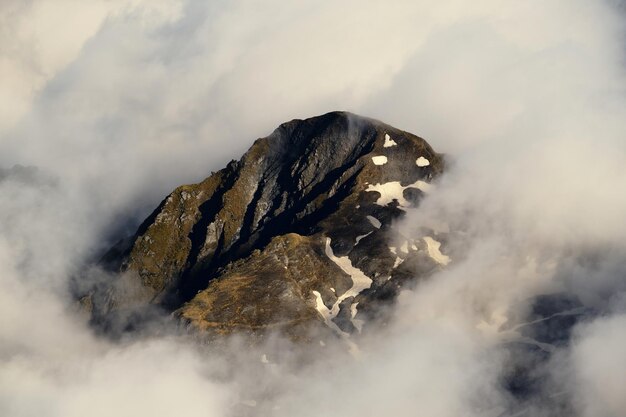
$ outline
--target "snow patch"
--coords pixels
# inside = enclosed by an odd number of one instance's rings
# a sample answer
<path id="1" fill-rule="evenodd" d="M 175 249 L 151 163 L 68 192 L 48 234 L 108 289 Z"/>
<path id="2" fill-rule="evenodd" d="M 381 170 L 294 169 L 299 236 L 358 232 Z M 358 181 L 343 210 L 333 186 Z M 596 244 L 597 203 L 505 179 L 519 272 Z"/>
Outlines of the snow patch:
<path id="1" fill-rule="evenodd" d="M 372 160 L 375 165 L 383 165 L 387 163 L 387 157 L 385 156 L 376 156 L 372 157 Z"/>
<path id="2" fill-rule="evenodd" d="M 421 156 L 416 160 L 417 167 L 425 167 L 430 165 L 430 164 L 429 160 Z"/>
<path id="3" fill-rule="evenodd" d="M 432 190 L 433 186 L 432 184 L 419 180 L 405 188 L 410 188 L 410 187 L 419 189 L 422 191 L 426 193 Z"/>
<path id="4" fill-rule="evenodd" d="M 325 323 L 328 327 L 332 329 L 340 335 L 347 336 L 347 334 L 338 327 L 332 320 L 336 316 L 338 312 L 338 304 L 336 303 L 337 307 L 337 311 L 333 315 L 333 311 L 326 306 L 323 301 L 321 295 L 318 291 L 311 291 L 316 298 L 316 308 L 322 317 Z M 335 309 L 335 305 L 333 305 L 333 310 Z"/>
<path id="5" fill-rule="evenodd" d="M 379 230 L 382 225 L 382 223 L 376 218 L 370 215 L 366 216 L 366 217 L 373 226 Z"/>
<path id="6" fill-rule="evenodd" d="M 360 319 L 356 319 L 357 311 L 358 302 L 352 304 L 350 308 L 351 310 L 351 321 L 352 323 L 359 333 L 361 333 L 363 324 L 364 324 L 364 321 Z"/>
<path id="7" fill-rule="evenodd" d="M 388 134 L 385 134 L 385 138 L 384 145 L 383 145 L 385 148 L 395 146 L 398 144 L 392 139 L 390 137 Z"/>
<path id="8" fill-rule="evenodd" d="M 400 251 L 406 254 L 408 254 L 409 250 L 408 251 L 409 243 L 410 242 L 406 241 L 401 245 L 400 250 Z"/>
<path id="9" fill-rule="evenodd" d="M 319 292 L 314 290 L 315 291 L 311 291 L 316 298 L 316 308 L 317 310 L 324 319 L 326 321 L 333 317 L 330 311 L 326 306 L 323 301 L 320 293 Z"/>
<path id="10" fill-rule="evenodd" d="M 339 312 L 341 303 L 346 299 L 351 297 L 355 297 L 364 290 L 370 288 L 373 281 L 360 270 L 354 267 L 348 256 L 339 257 L 335 256 L 331 247 L 331 239 L 326 237 L 325 255 L 351 277 L 353 283 L 352 287 L 339 296 L 331 308 L 326 307 L 318 291 L 311 291 L 316 298 L 316 308 L 324 320 L 327 326 L 331 328 L 341 335 L 349 336 L 346 332 L 342 331 L 332 320 L 336 317 Z M 357 329 L 357 325 L 353 323 Z"/>
<path id="11" fill-rule="evenodd" d="M 450 262 L 450 258 L 447 256 L 442 254 L 440 250 L 441 243 L 433 239 L 432 237 L 427 236 L 423 238 L 427 246 L 427 250 L 430 257 L 438 263 L 442 265 L 446 265 Z"/>
<path id="12" fill-rule="evenodd" d="M 402 208 L 409 207 L 410 203 L 403 197 L 403 191 L 408 188 L 416 188 L 424 192 L 428 192 L 432 189 L 432 185 L 423 181 L 419 180 L 414 183 L 403 187 L 399 181 L 394 181 L 382 184 L 379 183 L 375 185 L 369 184 L 365 192 L 377 192 L 382 195 L 377 199 L 376 204 L 383 206 L 386 206 L 394 200 L 397 200 L 400 207 Z"/>
<path id="13" fill-rule="evenodd" d="M 373 232 L 369 232 L 369 233 L 362 235 L 357 236 L 356 239 L 355 245 L 359 243 L 360 240 L 370 235 Z"/>
<path id="14" fill-rule="evenodd" d="M 399 257 L 396 257 L 393 267 L 394 269 L 398 267 L 398 266 L 404 262 L 404 260 Z"/>
<path id="15" fill-rule="evenodd" d="M 407 204 L 409 203 L 404 199 L 403 194 L 404 188 L 399 181 L 389 182 L 390 183 L 371 185 L 371 183 L 365 191 L 370 192 L 375 191 L 380 193 L 381 195 L 376 202 L 377 205 L 385 206 L 392 202 L 393 200 L 397 200 L 400 205 Z"/>
<path id="16" fill-rule="evenodd" d="M 370 288 L 373 281 L 359 269 L 354 267 L 348 256 L 339 257 L 335 256 L 330 244 L 332 239 L 326 237 L 326 243 L 325 252 L 328 257 L 347 274 L 352 278 L 353 286 L 338 298 L 336 303 L 337 313 L 339 309 L 339 304 L 345 299 L 351 297 L 355 297 L 363 290 Z"/>

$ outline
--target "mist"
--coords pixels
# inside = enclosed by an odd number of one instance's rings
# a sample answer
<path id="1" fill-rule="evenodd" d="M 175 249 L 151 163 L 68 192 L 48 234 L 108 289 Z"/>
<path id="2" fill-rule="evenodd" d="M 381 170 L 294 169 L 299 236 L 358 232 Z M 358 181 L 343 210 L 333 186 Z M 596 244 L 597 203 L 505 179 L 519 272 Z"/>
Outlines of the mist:
<path id="1" fill-rule="evenodd" d="M 623 387 L 626 382 L 626 191 L 626 82 L 623 51 L 626 22 L 619 2 L 571 0 L 513 2 L 491 1 L 297 2 L 116 0 L 91 2 L 34 0 L 29 2 L 5 1 L 0 6 L 0 220 L 0 414 L 8 416 L 158 415 L 312 415 L 551 416 L 614 417 L 626 415 Z M 176 185 L 199 181 L 242 154 L 257 137 L 265 136 L 283 121 L 317 115 L 333 110 L 346 110 L 375 118 L 423 137 L 439 152 L 446 153 L 449 167 L 420 207 L 395 226 L 398 231 L 419 237 L 424 227 L 446 224 L 451 231 L 442 250 L 454 260 L 449 267 L 401 295 L 388 326 L 360 337 L 358 357 L 347 354 L 340 342 L 322 349 L 296 347 L 279 338 L 249 351 L 233 340 L 227 354 L 165 329 L 156 336 L 115 342 L 95 336 L 69 292 L 70 280 L 121 236 L 128 235 Z M 541 368 L 546 383 L 541 394 L 524 403 L 508 394 L 501 376 L 512 359 L 508 343 L 517 326 L 528 321 L 534 296 L 571 293 L 596 313 L 575 328 L 572 343 L 558 348 Z"/>

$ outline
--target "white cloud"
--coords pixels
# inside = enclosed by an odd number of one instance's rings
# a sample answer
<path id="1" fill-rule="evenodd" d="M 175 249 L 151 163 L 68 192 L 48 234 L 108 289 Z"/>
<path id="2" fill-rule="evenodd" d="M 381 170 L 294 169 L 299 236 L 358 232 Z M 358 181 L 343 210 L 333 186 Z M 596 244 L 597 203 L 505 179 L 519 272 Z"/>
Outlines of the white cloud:
<path id="1" fill-rule="evenodd" d="M 626 325 L 626 315 L 618 314 L 611 317 L 600 319 L 580 330 L 579 339 L 572 352 L 572 371 L 576 394 L 581 405 L 583 416 L 605 417 L 622 415 L 626 408 L 626 399 L 623 394 L 623 388 L 626 381 L 626 358 L 624 354 L 626 347 L 626 341 L 623 330 Z"/>
<path id="2" fill-rule="evenodd" d="M 623 15 L 607 3 L 563 0 L 516 3 L 491 0 L 442 2 L 380 1 L 301 2 L 105 1 L 4 1 L 0 7 L 0 165 L 34 164 L 56 177 L 56 185 L 0 181 L 0 405 L 3 415 L 71 415 L 100 412 L 104 415 L 166 415 L 182 403 L 189 414 L 227 415 L 239 392 L 262 386 L 281 409 L 259 402 L 259 414 L 276 415 L 345 413 L 379 414 L 393 407 L 396 415 L 497 415 L 511 404 L 498 385 L 503 353 L 498 347 L 497 322 L 518 319 L 528 307 L 526 299 L 540 292 L 566 288 L 600 305 L 606 294 L 622 292 L 626 199 L 626 147 L 624 127 Z M 187 344 L 165 340 L 118 346 L 97 339 L 67 306 L 66 280 L 84 261 L 108 243 L 102 234 L 125 227 L 118 218 L 140 218 L 175 185 L 204 178 L 284 120 L 313 115 L 341 108 L 374 117 L 427 138 L 434 148 L 454 157 L 449 172 L 404 226 L 447 223 L 466 234 L 451 237 L 440 249 L 453 260 L 449 269 L 402 297 L 396 319 L 381 339 L 362 341 L 363 361 L 352 362 L 334 353 L 306 368 L 277 367 L 272 377 L 247 365 L 234 369 L 234 386 L 207 376 L 224 364 L 210 363 Z M 569 355 L 581 401 L 576 404 L 581 415 L 618 415 L 626 410 L 618 392 L 623 344 L 616 329 L 624 323 L 618 309 L 615 314 L 582 330 Z M 594 252 L 596 263 L 571 254 Z"/>

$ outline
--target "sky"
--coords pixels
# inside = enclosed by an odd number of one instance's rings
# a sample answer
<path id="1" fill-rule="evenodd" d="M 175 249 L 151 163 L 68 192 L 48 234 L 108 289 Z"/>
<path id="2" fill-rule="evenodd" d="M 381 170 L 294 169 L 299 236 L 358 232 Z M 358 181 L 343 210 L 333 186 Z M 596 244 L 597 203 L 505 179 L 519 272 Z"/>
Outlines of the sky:
<path id="1" fill-rule="evenodd" d="M 622 2 L 571 0 L 494 1 L 341 1 L 59 0 L 3 0 L 0 9 L 0 169 L 20 164 L 39 168 L 25 177 L 0 173 L 0 412 L 6 416 L 171 415 L 184 408 L 189 416 L 230 416 L 249 408 L 257 415 L 407 415 L 546 416 L 617 417 L 626 415 L 626 400 L 620 391 L 626 381 L 626 243 L 626 123 L 625 24 Z M 405 233 L 416 233 L 420 226 L 444 222 L 459 232 L 449 243 L 452 266 L 400 298 L 391 327 L 361 341 L 362 358 L 347 358 L 336 345 L 303 369 L 286 360 L 261 370 L 256 353 L 237 348 L 237 365 L 173 336 L 115 344 L 94 336 L 67 293 L 69 278 L 120 235 L 130 232 L 176 185 L 199 181 L 238 157 L 253 143 L 283 122 L 335 110 L 345 110 L 372 117 L 423 137 L 438 151 L 450 156 L 450 169 L 422 205 L 399 226 Z M 568 290 L 602 314 L 576 327 L 571 345 L 558 350 L 546 368 L 547 396 L 565 393 L 573 398 L 570 411 L 555 410 L 538 401 L 519 410 L 498 379 L 509 358 L 493 323 L 522 318 L 533 295 Z M 289 357 L 290 345 L 281 340 L 265 348 L 270 357 Z M 268 399 L 252 407 L 249 396 Z"/>

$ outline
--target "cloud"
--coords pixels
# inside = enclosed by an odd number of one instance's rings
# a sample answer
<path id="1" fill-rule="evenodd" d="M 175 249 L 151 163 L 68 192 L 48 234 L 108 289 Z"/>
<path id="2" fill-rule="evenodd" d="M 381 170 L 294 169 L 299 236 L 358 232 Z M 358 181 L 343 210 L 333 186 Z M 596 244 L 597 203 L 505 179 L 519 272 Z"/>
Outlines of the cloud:
<path id="1" fill-rule="evenodd" d="M 497 325 L 524 320 L 535 294 L 569 291 L 607 315 L 580 328 L 572 346 L 556 355 L 574 370 L 564 376 L 555 368 L 545 368 L 575 395 L 574 416 L 626 414 L 617 390 L 624 365 L 620 360 L 623 293 L 626 190 L 624 124 L 623 11 L 610 3 L 556 0 L 551 2 L 452 1 L 447 3 L 402 1 L 278 2 L 180 0 L 172 2 L 130 0 L 92 2 L 35 0 L 30 2 L 7 1 L 0 6 L 0 87 L 0 166 L 37 165 L 44 180 L 23 182 L 10 175 L 0 181 L 0 409 L 3 415 L 74 415 L 99 412 L 105 415 L 169 415 L 173 409 L 215 416 L 257 410 L 265 415 L 321 414 L 376 415 L 392 410 L 398 415 L 502 415 L 518 406 L 503 389 L 501 377 L 509 356 Z M 449 153 L 450 169 L 431 195 L 399 227 L 418 235 L 423 225 L 446 222 L 453 231 L 442 248 L 456 261 L 446 270 L 401 297 L 392 325 L 372 340 L 361 340 L 362 359 L 347 359 L 338 347 L 302 353 L 316 358 L 308 366 L 289 362 L 289 347 L 268 345 L 266 354 L 285 360 L 266 369 L 242 351 L 238 367 L 228 368 L 218 353 L 197 352 L 194 344 L 171 337 L 119 345 L 97 339 L 74 309 L 67 291 L 69 277 L 123 230 L 129 230 L 174 186 L 204 178 L 283 121 L 310 116 L 341 108 L 377 118 L 427 138 L 436 150 Z M 540 402 L 529 409 L 536 415 L 549 414 Z"/>
<path id="2" fill-rule="evenodd" d="M 572 351 L 573 379 L 577 396 L 582 407 L 582 416 L 611 416 L 620 415 L 626 408 L 626 401 L 621 393 L 624 382 L 624 371 L 626 364 L 623 353 L 626 345 L 622 330 L 626 324 L 626 315 L 618 314 L 611 317 L 600 319 L 582 328 L 578 335 L 580 339 Z"/>

